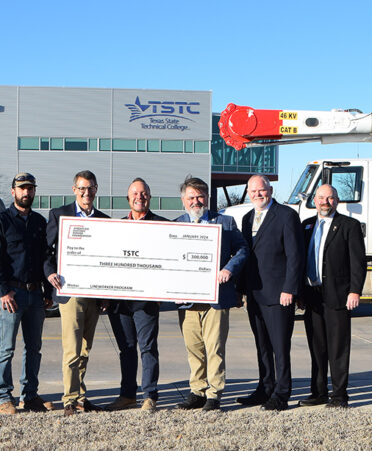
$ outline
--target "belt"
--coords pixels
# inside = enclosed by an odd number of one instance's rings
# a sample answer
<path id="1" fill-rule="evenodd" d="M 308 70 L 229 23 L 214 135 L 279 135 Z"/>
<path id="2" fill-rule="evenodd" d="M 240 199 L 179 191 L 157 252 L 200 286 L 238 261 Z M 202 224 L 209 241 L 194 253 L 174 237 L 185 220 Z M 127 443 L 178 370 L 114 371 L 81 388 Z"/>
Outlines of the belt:
<path id="1" fill-rule="evenodd" d="M 35 283 L 34 282 L 28 283 L 23 282 L 15 280 L 12 280 L 8 282 L 9 286 L 13 288 L 19 288 L 30 292 L 41 288 L 41 284 L 39 282 Z"/>

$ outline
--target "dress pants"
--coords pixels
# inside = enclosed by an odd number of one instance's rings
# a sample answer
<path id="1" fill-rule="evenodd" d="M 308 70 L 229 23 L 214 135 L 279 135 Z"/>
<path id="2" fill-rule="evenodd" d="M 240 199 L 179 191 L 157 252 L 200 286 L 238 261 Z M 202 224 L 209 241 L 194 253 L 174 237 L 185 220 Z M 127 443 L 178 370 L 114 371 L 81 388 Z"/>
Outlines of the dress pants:
<path id="1" fill-rule="evenodd" d="M 316 397 L 328 395 L 328 362 L 329 362 L 333 391 L 331 397 L 338 400 L 348 400 L 347 390 L 349 370 L 351 335 L 351 320 L 350 313 L 346 307 L 339 309 L 332 309 L 328 307 L 324 301 L 322 294 L 321 287 L 313 287 L 307 286 L 305 289 L 306 308 L 305 313 L 305 323 L 306 331 L 311 357 L 311 388 L 312 396 Z"/>
<path id="2" fill-rule="evenodd" d="M 99 310 L 96 299 L 71 297 L 66 304 L 59 304 L 62 327 L 62 337 L 63 359 L 62 365 L 63 375 L 64 393 L 62 400 L 65 406 L 78 401 L 83 402 L 85 398 L 86 388 L 84 381 L 90 351 L 92 347 L 95 330 L 99 315 Z"/>
<path id="3" fill-rule="evenodd" d="M 157 385 L 159 376 L 159 358 L 157 341 L 159 328 L 159 310 L 158 306 L 154 304 L 154 308 L 147 308 L 131 311 L 123 308 L 116 313 L 109 312 L 109 319 L 120 351 L 121 381 L 120 396 L 133 399 L 136 398 L 137 386 L 137 371 L 138 365 L 137 342 L 141 353 L 142 367 L 142 389 L 144 393 L 144 398 L 150 398 L 156 401 L 158 397 Z"/>
<path id="4" fill-rule="evenodd" d="M 277 398 L 285 402 L 290 398 L 292 386 L 290 353 L 291 340 L 294 324 L 294 316 L 295 304 L 285 307 L 279 304 L 271 305 L 266 305 L 258 304 L 253 298 L 248 301 L 248 312 L 250 323 L 255 339 L 257 353 L 259 372 L 259 383 L 256 390 L 269 397 Z"/>
<path id="5" fill-rule="evenodd" d="M 229 309 L 222 309 L 218 310 L 213 308 L 208 305 L 199 304 L 195 304 L 189 309 L 179 309 L 179 321 L 187 352 L 190 369 L 190 391 L 196 395 L 219 400 L 225 387 L 225 350 L 229 327 Z"/>

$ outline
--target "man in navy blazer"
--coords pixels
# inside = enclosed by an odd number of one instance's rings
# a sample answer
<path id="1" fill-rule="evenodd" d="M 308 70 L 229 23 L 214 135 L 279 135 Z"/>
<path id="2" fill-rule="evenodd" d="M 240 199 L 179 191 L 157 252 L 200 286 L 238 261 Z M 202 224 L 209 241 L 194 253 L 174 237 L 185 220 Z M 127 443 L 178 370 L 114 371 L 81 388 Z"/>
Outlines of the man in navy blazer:
<path id="1" fill-rule="evenodd" d="M 237 402 L 249 406 L 262 404 L 263 410 L 283 410 L 287 408 L 291 390 L 290 344 L 294 325 L 295 297 L 299 292 L 304 264 L 304 245 L 300 221 L 296 212 L 289 207 L 278 204 L 272 197 L 272 188 L 266 176 L 256 175 L 249 179 L 247 191 L 254 208 L 243 217 L 242 228 L 243 235 L 250 245 L 251 255 L 239 282 L 239 290 L 247 295 L 247 305 L 250 323 L 256 342 L 259 372 L 259 383 L 255 391 L 248 397 L 237 398 Z"/>
<path id="2" fill-rule="evenodd" d="M 179 321 L 188 355 L 188 360 L 190 368 L 190 393 L 185 401 L 176 406 L 181 409 L 191 409 L 203 407 L 205 411 L 220 409 L 220 399 L 225 386 L 225 348 L 229 326 L 229 308 L 237 306 L 237 295 L 235 289 L 235 282 L 248 256 L 248 247 L 233 218 L 229 216 L 224 216 L 208 210 L 208 185 L 202 180 L 198 178 L 187 178 L 181 186 L 181 198 L 187 213 L 179 217 L 175 221 L 184 222 L 213 223 L 222 225 L 220 269 L 218 276 L 218 282 L 220 283 L 218 304 L 195 304 L 179 307 Z"/>
<path id="3" fill-rule="evenodd" d="M 99 309 L 96 299 L 56 297 L 59 307 L 62 325 L 63 371 L 64 394 L 62 399 L 64 404 L 64 412 L 65 416 L 73 415 L 78 410 L 87 412 L 101 410 L 101 408 L 92 404 L 86 397 L 86 389 L 84 381 L 90 349 L 91 349 L 95 330 L 99 315 Z M 44 272 L 50 283 L 58 290 L 61 286 L 61 281 L 57 271 L 59 217 L 66 216 L 109 218 L 108 216 L 93 207 L 93 202 L 98 188 L 95 175 L 89 170 L 78 172 L 74 178 L 73 191 L 77 200 L 71 204 L 50 210 L 47 230 L 48 255 L 44 265 Z"/>
<path id="4" fill-rule="evenodd" d="M 361 225 L 356 219 L 339 214 L 336 210 L 339 201 L 337 191 L 334 187 L 327 184 L 318 187 L 314 200 L 318 215 L 303 221 L 303 228 L 307 253 L 307 263 L 305 283 L 302 297 L 305 303 L 305 326 L 311 357 L 311 396 L 298 402 L 300 406 L 313 406 L 323 404 L 328 408 L 346 408 L 348 404 L 347 390 L 349 370 L 351 334 L 351 320 L 350 311 L 358 306 L 366 275 L 365 249 Z M 328 361 L 330 369 L 333 389 L 330 401 L 328 397 Z"/>

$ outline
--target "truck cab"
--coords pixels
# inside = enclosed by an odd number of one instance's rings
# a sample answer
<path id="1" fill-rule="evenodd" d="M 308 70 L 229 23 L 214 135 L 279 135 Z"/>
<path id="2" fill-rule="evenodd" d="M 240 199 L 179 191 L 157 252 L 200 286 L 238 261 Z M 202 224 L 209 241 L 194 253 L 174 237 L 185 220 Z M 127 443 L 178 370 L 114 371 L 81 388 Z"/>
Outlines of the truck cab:
<path id="1" fill-rule="evenodd" d="M 326 183 L 330 184 L 336 188 L 340 199 L 337 210 L 340 213 L 357 219 L 361 222 L 363 234 L 365 238 L 366 252 L 368 260 L 372 260 L 372 246 L 371 215 L 369 207 L 371 192 L 371 186 L 369 182 L 369 173 L 372 167 L 372 159 L 362 159 L 338 160 L 335 159 L 331 160 L 317 160 L 308 163 L 297 183 L 286 204 L 297 211 L 302 221 L 316 214 L 314 202 L 314 198 L 316 190 L 320 185 Z"/>

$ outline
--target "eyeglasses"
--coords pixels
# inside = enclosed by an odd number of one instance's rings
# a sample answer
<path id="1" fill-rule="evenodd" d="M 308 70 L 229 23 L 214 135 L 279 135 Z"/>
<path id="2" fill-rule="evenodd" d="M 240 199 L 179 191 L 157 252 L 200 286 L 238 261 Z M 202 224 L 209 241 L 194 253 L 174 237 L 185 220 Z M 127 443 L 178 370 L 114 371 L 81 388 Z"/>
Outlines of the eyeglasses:
<path id="1" fill-rule="evenodd" d="M 97 185 L 91 185 L 93 186 L 83 187 L 79 187 L 75 186 L 75 187 L 79 192 L 79 193 L 83 195 L 87 190 L 90 193 L 95 193 L 97 190 Z"/>

